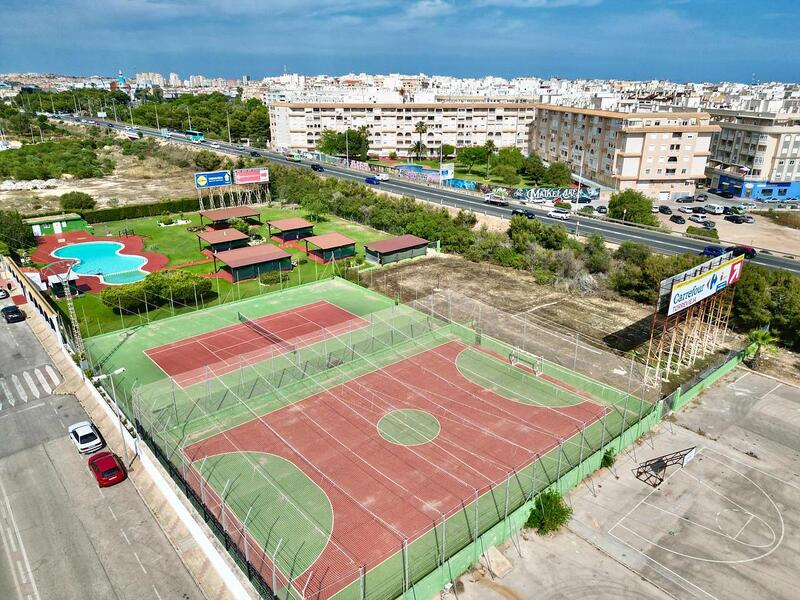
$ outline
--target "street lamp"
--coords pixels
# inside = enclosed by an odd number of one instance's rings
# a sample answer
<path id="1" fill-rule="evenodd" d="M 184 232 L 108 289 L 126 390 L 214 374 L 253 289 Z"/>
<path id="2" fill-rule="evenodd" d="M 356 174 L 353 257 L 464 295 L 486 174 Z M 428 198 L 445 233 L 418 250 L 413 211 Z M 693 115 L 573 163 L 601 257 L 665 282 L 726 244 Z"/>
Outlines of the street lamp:
<path id="1" fill-rule="evenodd" d="M 128 454 L 124 436 L 124 429 L 121 412 L 116 394 L 115 385 L 113 377 L 116 375 L 120 375 L 126 371 L 126 367 L 121 367 L 108 374 L 102 374 L 93 378 L 93 382 L 98 382 L 107 379 L 111 380 L 111 395 L 114 403 L 119 425 L 120 440 L 122 445 L 125 465 L 128 466 Z"/>

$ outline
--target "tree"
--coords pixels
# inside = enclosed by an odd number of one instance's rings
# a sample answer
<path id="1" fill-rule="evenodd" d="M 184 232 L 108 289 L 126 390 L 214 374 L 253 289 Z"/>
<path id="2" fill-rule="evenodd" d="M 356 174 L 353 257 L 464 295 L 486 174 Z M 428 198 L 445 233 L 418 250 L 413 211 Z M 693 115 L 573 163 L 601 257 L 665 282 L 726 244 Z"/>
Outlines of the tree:
<path id="1" fill-rule="evenodd" d="M 239 231 L 242 233 L 247 234 L 249 233 L 249 224 L 245 220 L 238 218 L 230 219 L 227 222 L 230 227 Z"/>
<path id="2" fill-rule="evenodd" d="M 90 195 L 83 192 L 73 191 L 60 196 L 59 203 L 62 209 L 67 210 L 87 210 L 92 209 L 96 206 L 96 202 Z"/>
<path id="3" fill-rule="evenodd" d="M 568 167 L 562 162 L 552 162 L 546 169 L 544 174 L 542 183 L 549 187 L 568 187 L 571 185 L 572 181 L 571 173 Z"/>
<path id="4" fill-rule="evenodd" d="M 609 202 L 608 209 L 608 214 L 610 218 L 648 225 L 657 226 L 658 222 L 652 213 L 652 200 L 642 193 L 635 190 L 629 189 L 613 194 Z"/>
<path id="5" fill-rule="evenodd" d="M 335 131 L 327 129 L 321 133 L 319 142 L 317 144 L 317 149 L 322 153 L 334 156 L 339 155 L 340 145 L 339 136 L 342 135 Z"/>
<path id="6" fill-rule="evenodd" d="M 531 153 L 529 157 L 526 158 L 523 167 L 523 173 L 534 180 L 534 182 L 538 184 L 544 179 L 546 173 L 546 169 L 540 157 L 536 153 Z"/>
<path id="7" fill-rule="evenodd" d="M 206 150 L 202 150 L 194 155 L 195 166 L 203 171 L 212 171 L 217 169 L 222 165 L 223 157 L 216 153 Z"/>
<path id="8" fill-rule="evenodd" d="M 767 329 L 754 329 L 747 334 L 748 351 L 751 357 L 751 364 L 754 370 L 759 370 L 763 356 L 763 352 L 772 353 L 776 352 L 775 345 L 778 339 Z"/>
<path id="9" fill-rule="evenodd" d="M 508 166 L 513 168 L 514 172 L 518 173 L 523 169 L 526 160 L 519 149 L 515 147 L 507 147 L 505 148 L 501 148 L 494 157 L 493 165 L 500 166 Z"/>
<path id="10" fill-rule="evenodd" d="M 502 183 L 508 185 L 515 185 L 519 183 L 521 179 L 516 170 L 513 166 L 506 164 L 500 164 L 493 169 L 492 173 L 492 177 L 499 180 Z"/>
<path id="11" fill-rule="evenodd" d="M 484 143 L 483 147 L 486 153 L 486 171 L 485 175 L 488 179 L 489 175 L 490 159 L 493 155 L 496 150 L 496 145 L 493 140 L 489 139 Z"/>
<path id="12" fill-rule="evenodd" d="M 624 241 L 615 252 L 614 257 L 625 262 L 630 262 L 634 264 L 642 264 L 652 253 L 650 247 L 644 244 L 631 241 Z"/>
<path id="13" fill-rule="evenodd" d="M 16 250 L 26 249 L 35 246 L 36 242 L 32 231 L 31 226 L 25 224 L 21 216 L 17 211 L 5 210 L 0 210 L 0 244 L 5 245 L 7 249 L 4 253 L 14 254 Z"/>
<path id="14" fill-rule="evenodd" d="M 417 160 L 420 160 L 427 152 L 427 148 L 422 141 L 416 141 L 409 149 L 409 155 L 416 156 Z"/>
<path id="15" fill-rule="evenodd" d="M 540 535 L 545 535 L 557 531 L 570 520 L 573 510 L 555 490 L 549 489 L 542 492 L 536 496 L 535 503 L 526 523 L 527 526 L 535 528 Z"/>
<path id="16" fill-rule="evenodd" d="M 467 167 L 467 172 L 471 174 L 472 167 L 476 164 L 481 163 L 486 160 L 487 152 L 484 147 L 476 146 L 462 148 L 457 155 L 457 161 L 463 164 Z"/>
<path id="17" fill-rule="evenodd" d="M 444 143 L 441 147 L 441 154 L 444 159 L 450 158 L 451 156 L 455 154 L 456 149 L 453 145 Z"/>
<path id="18" fill-rule="evenodd" d="M 330 210 L 330 199 L 323 194 L 319 193 L 306 197 L 302 200 L 301 205 L 309 214 L 312 220 L 317 221 L 323 221 Z"/>
<path id="19" fill-rule="evenodd" d="M 611 254 L 606 247 L 604 238 L 598 234 L 592 234 L 589 238 L 583 250 L 584 263 L 587 269 L 591 273 L 599 273 L 608 271 L 611 263 Z"/>
<path id="20" fill-rule="evenodd" d="M 418 121 L 415 125 L 414 131 L 419 134 L 418 142 L 420 147 L 423 147 L 422 137 L 428 130 L 427 124 L 423 121 Z"/>

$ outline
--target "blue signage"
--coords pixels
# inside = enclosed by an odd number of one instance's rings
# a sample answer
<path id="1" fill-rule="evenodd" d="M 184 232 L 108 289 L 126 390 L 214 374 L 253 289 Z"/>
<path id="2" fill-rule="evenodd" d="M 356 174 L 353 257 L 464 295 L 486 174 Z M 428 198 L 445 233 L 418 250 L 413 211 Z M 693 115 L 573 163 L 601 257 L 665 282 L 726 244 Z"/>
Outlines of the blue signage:
<path id="1" fill-rule="evenodd" d="M 205 172 L 195 173 L 194 175 L 195 185 L 196 189 L 203 189 L 226 186 L 231 185 L 232 181 L 231 174 L 227 169 L 222 171 Z"/>

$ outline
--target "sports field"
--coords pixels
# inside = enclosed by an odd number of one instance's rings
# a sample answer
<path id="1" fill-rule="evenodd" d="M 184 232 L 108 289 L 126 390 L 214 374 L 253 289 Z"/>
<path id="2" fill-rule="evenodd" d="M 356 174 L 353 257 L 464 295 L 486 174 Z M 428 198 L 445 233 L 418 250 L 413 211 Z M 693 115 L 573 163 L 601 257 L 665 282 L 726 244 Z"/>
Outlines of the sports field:
<path id="1" fill-rule="evenodd" d="M 185 480 L 187 493 L 225 530 L 245 561 L 280 598 L 396 598 L 496 525 L 533 496 L 606 445 L 650 410 L 650 405 L 423 310 L 415 310 L 340 279 L 332 279 L 160 321 L 156 324 L 89 339 L 86 344 L 93 363 L 108 374 L 124 367 L 114 380 L 129 414 L 137 420 L 144 435 Z"/>

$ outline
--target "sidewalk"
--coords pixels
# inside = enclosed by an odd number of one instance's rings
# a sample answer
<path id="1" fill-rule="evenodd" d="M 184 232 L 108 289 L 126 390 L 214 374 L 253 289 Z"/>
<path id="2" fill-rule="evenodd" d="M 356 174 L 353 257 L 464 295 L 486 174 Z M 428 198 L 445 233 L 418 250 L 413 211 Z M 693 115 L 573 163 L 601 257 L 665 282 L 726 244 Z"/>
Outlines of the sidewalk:
<path id="1" fill-rule="evenodd" d="M 206 597 L 211 600 L 227 600 L 237 598 L 229 590 L 212 561 L 158 488 L 156 483 L 129 448 L 128 452 L 131 463 L 128 471 L 130 480 L 190 573 Z M 31 314 L 27 322 L 65 379 L 53 392 L 57 394 L 73 394 L 102 433 L 110 449 L 120 457 L 124 456 L 119 433 L 119 423 L 98 402 L 57 342 L 40 319 Z M 250 584 L 222 546 L 209 531 L 207 536 L 222 559 L 252 598 L 259 597 Z M 165 472 L 164 479 L 190 513 L 194 510 L 169 476 Z M 148 456 L 153 464 L 158 462 L 143 443 L 138 445 L 139 454 Z M 206 531 L 205 525 L 199 525 Z"/>

